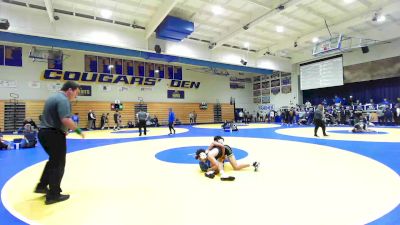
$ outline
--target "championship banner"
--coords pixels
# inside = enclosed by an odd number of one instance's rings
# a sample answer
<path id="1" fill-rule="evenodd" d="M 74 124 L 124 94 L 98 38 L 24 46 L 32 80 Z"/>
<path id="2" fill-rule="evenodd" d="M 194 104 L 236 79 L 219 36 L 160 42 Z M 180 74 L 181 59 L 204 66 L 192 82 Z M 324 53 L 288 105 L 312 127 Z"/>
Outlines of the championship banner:
<path id="1" fill-rule="evenodd" d="M 80 85 L 80 89 L 79 96 L 92 96 L 92 86 L 88 85 Z"/>
<path id="2" fill-rule="evenodd" d="M 184 99 L 184 91 L 182 90 L 168 90 L 168 98 L 179 99 Z"/>

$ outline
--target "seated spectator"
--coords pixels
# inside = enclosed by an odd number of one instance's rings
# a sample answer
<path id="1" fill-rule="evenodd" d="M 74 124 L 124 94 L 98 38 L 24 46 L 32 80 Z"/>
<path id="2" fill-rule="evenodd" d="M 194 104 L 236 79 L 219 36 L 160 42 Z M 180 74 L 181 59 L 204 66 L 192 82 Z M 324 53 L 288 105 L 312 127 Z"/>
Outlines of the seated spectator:
<path id="1" fill-rule="evenodd" d="M 226 119 L 223 124 L 220 126 L 225 130 L 226 129 L 230 129 L 230 124 Z"/>
<path id="2" fill-rule="evenodd" d="M 132 121 L 128 121 L 127 125 L 129 129 L 130 128 L 134 128 L 134 125 Z"/>
<path id="3" fill-rule="evenodd" d="M 37 132 L 33 130 L 31 125 L 30 124 L 26 124 L 24 128 L 24 139 L 21 141 L 20 146 L 22 148 L 33 148 L 36 146 L 37 142 Z"/>
<path id="4" fill-rule="evenodd" d="M 153 120 L 154 125 L 155 127 L 159 127 L 160 125 L 158 119 L 156 115 L 154 115 Z"/>
<path id="5" fill-rule="evenodd" d="M 4 150 L 11 149 L 11 145 L 10 144 L 8 141 L 3 140 L 3 136 L 0 132 L 0 150 Z"/>
<path id="6" fill-rule="evenodd" d="M 236 123 L 235 124 L 232 120 L 231 125 L 232 132 L 233 131 L 238 131 L 238 129 Z"/>

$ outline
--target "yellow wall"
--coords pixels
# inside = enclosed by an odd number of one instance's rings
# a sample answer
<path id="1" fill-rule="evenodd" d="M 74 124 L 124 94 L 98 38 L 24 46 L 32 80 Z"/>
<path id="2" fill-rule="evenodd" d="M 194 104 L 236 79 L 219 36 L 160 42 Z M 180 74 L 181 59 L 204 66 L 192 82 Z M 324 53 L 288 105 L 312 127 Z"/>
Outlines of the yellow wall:
<path id="1" fill-rule="evenodd" d="M 214 121 L 213 104 L 209 104 L 207 110 L 199 110 L 199 103 L 156 103 L 152 102 L 147 104 L 148 112 L 151 116 L 157 115 L 158 119 L 161 124 L 166 124 L 168 117 L 168 109 L 172 108 L 175 113 L 177 118 L 183 123 L 189 123 L 189 113 L 194 110 L 197 114 L 197 123 L 213 123 Z M 111 104 L 110 102 L 80 101 L 72 102 L 72 113 L 79 113 L 80 119 L 79 127 L 87 128 L 87 115 L 89 110 L 93 110 L 96 115 L 96 126 L 99 127 L 101 115 L 103 113 L 110 113 L 109 120 L 111 126 L 114 126 L 113 117 L 114 112 L 110 110 Z M 32 118 L 39 125 L 39 117 L 42 113 L 44 101 L 22 101 L 26 103 L 26 118 Z M 124 108 L 121 112 L 123 125 L 126 125 L 128 121 L 134 121 L 134 106 L 139 102 L 123 102 Z M 229 104 L 224 103 L 221 104 L 222 112 L 222 120 L 232 120 L 234 117 L 233 106 Z M 4 101 L 0 101 L 0 126 L 1 130 L 4 130 Z"/>

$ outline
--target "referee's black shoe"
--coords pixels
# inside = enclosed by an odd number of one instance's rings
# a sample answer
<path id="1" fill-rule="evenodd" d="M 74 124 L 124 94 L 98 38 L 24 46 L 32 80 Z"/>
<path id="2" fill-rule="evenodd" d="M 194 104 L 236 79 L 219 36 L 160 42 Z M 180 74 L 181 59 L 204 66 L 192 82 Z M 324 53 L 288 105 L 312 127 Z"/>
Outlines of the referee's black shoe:
<path id="1" fill-rule="evenodd" d="M 66 195 L 60 194 L 56 196 L 46 196 L 45 204 L 48 205 L 63 201 L 64 201 L 70 198 L 70 195 Z"/>

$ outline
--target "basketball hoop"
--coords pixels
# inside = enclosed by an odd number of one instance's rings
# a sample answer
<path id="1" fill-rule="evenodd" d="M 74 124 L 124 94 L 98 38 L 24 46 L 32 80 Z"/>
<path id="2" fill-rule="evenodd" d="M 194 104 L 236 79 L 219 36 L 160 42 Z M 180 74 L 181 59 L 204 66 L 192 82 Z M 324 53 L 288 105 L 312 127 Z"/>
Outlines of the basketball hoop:
<path id="1" fill-rule="evenodd" d="M 16 93 L 10 93 L 10 97 L 14 99 L 18 99 L 19 97 L 20 96 Z"/>
<path id="2" fill-rule="evenodd" d="M 143 97 L 138 97 L 139 104 L 144 104 L 144 102 Z"/>

